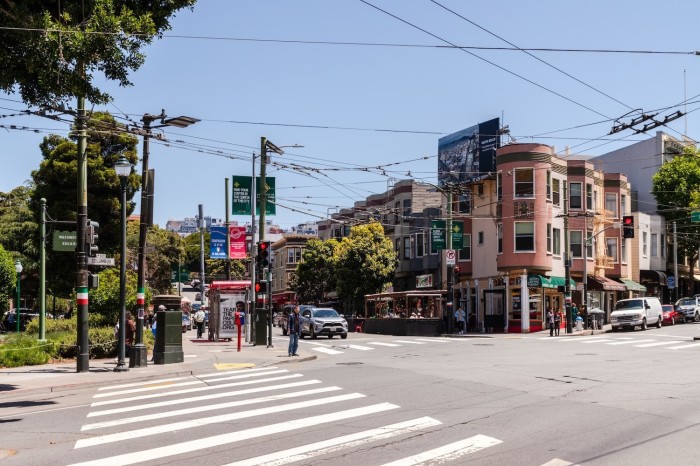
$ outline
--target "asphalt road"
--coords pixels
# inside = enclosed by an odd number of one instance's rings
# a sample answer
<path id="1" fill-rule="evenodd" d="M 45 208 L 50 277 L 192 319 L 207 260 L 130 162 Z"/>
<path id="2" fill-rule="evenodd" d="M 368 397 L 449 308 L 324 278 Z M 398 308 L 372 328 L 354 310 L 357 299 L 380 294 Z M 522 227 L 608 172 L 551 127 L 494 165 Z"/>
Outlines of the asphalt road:
<path id="1" fill-rule="evenodd" d="M 549 337 L 545 335 L 498 335 L 491 338 L 422 338 L 351 334 L 348 339 L 301 340 L 301 349 L 318 355 L 316 361 L 240 370 L 218 370 L 201 360 L 202 373 L 181 378 L 154 380 L 33 396 L 29 399 L 4 398 L 0 415 L 1 448 L 12 448 L 16 452 L 3 460 L 5 464 L 172 464 L 204 465 L 313 464 L 350 465 L 466 464 L 558 466 L 570 464 L 625 465 L 696 464 L 700 423 L 697 362 L 700 346 L 692 337 L 700 334 L 700 323 L 634 332 L 610 333 L 586 337 Z M 275 351 L 286 351 L 286 340 L 276 328 Z M 227 356 L 217 352 L 217 362 Z"/>

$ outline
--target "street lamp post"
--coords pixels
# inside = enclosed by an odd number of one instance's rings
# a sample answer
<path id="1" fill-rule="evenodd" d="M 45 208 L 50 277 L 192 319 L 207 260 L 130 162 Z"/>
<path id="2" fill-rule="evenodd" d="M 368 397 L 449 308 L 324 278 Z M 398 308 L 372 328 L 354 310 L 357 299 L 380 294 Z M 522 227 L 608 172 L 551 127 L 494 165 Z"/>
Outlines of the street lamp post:
<path id="1" fill-rule="evenodd" d="M 15 307 L 16 311 L 15 314 L 16 326 L 16 330 L 18 334 L 20 331 L 20 323 L 21 319 L 20 312 L 20 289 L 21 273 L 23 270 L 23 266 L 18 258 L 15 263 L 15 270 L 17 274 L 17 284 L 16 288 L 17 292 L 17 302 Z"/>
<path id="2" fill-rule="evenodd" d="M 119 317 L 118 346 L 118 361 L 114 371 L 119 372 L 128 371 L 125 362 L 125 350 L 126 316 L 125 299 L 126 289 L 126 191 L 128 178 L 131 173 L 132 166 L 128 160 L 122 155 L 115 165 L 115 171 L 120 180 L 121 194 L 120 200 L 121 208 L 121 243 L 120 266 Z"/>
<path id="3" fill-rule="evenodd" d="M 149 210 L 152 212 L 152 188 L 149 184 L 148 158 L 149 154 L 149 139 L 153 136 L 152 129 L 170 126 L 184 128 L 201 120 L 184 116 L 167 119 L 164 109 L 160 115 L 145 114 L 142 119 L 144 125 L 142 133 L 144 139 L 143 144 L 142 167 L 141 207 L 139 235 L 138 256 L 137 303 L 138 308 L 135 340 L 131 350 L 129 367 L 145 367 L 147 363 L 147 350 L 143 342 L 143 335 L 145 304 L 145 248 L 148 228 L 151 220 L 146 218 Z M 152 126 L 153 122 L 160 120 L 160 125 Z"/>

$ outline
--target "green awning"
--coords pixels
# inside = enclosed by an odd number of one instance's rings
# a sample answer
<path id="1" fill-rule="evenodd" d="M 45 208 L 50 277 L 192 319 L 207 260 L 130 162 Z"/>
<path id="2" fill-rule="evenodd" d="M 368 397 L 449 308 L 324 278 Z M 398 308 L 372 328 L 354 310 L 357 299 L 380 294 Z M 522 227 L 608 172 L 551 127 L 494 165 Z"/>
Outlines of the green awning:
<path id="1" fill-rule="evenodd" d="M 549 278 L 548 276 L 552 288 L 556 288 L 559 286 L 565 286 L 566 282 L 565 277 L 551 276 Z M 576 284 L 574 280 L 570 278 L 569 283 L 570 281 L 570 288 L 575 289 Z"/>
<path id="2" fill-rule="evenodd" d="M 638 283 L 632 280 L 623 278 L 619 278 L 619 280 L 623 283 L 624 283 L 627 288 L 628 291 L 635 291 L 644 292 L 647 290 L 645 286 Z"/>
<path id="3" fill-rule="evenodd" d="M 551 277 L 547 277 L 536 274 L 528 274 L 528 287 L 556 288 L 559 286 L 564 286 L 566 282 L 564 278 L 555 276 Z M 575 286 L 575 281 L 572 279 L 570 279 L 570 286 L 573 290 Z"/>

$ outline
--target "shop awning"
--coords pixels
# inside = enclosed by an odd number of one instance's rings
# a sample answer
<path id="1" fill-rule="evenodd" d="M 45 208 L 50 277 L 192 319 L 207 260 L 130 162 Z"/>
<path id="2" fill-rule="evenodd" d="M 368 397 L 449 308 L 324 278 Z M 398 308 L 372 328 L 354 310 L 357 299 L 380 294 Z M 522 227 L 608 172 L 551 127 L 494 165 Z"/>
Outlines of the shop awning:
<path id="1" fill-rule="evenodd" d="M 623 278 L 619 278 L 619 279 L 626 287 L 628 291 L 637 291 L 641 292 L 646 291 L 646 287 L 632 280 Z"/>
<path id="2" fill-rule="evenodd" d="M 640 282 L 642 285 L 661 286 L 667 286 L 667 276 L 665 272 L 653 270 L 640 270 Z"/>
<path id="3" fill-rule="evenodd" d="M 543 276 L 536 274 L 528 274 L 528 287 L 556 288 L 559 286 L 564 286 L 566 282 L 565 278 L 556 276 L 548 277 Z M 570 287 L 575 287 L 575 281 L 572 279 L 570 279 Z"/>
<path id="4" fill-rule="evenodd" d="M 589 290 L 604 291 L 626 291 L 627 289 L 625 285 L 616 281 L 610 279 L 606 277 L 594 276 L 589 275 L 587 283 Z"/>

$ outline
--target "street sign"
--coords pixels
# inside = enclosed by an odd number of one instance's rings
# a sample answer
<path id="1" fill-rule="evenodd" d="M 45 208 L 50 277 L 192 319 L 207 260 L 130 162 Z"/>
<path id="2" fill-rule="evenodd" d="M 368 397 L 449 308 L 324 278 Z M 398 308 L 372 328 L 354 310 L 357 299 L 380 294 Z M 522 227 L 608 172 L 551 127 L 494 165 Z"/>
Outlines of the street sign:
<path id="1" fill-rule="evenodd" d="M 53 250 L 56 251 L 75 252 L 77 243 L 77 232 L 73 231 L 54 231 L 53 236 Z"/>
<path id="2" fill-rule="evenodd" d="M 675 276 L 668 276 L 667 279 L 667 287 L 670 289 L 674 289 L 675 287 Z"/>
<path id="3" fill-rule="evenodd" d="M 96 256 L 94 257 L 88 257 L 86 262 L 90 265 L 105 266 L 115 266 L 115 260 L 114 258 L 110 258 L 103 256 Z"/>
<path id="4" fill-rule="evenodd" d="M 700 221 L 700 211 L 693 211 L 695 212 L 691 212 L 691 222 L 695 223 L 699 223 Z"/>
<path id="5" fill-rule="evenodd" d="M 453 267 L 456 263 L 456 250 L 452 249 L 449 249 L 445 251 L 446 264 L 449 266 L 452 265 Z"/>

